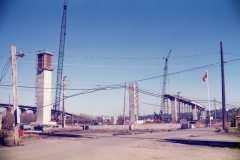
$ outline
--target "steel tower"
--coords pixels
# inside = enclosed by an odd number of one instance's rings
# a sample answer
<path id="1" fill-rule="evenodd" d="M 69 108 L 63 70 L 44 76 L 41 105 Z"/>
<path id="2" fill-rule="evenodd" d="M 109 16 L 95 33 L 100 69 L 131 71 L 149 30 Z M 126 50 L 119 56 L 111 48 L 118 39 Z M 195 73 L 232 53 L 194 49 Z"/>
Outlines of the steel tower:
<path id="1" fill-rule="evenodd" d="M 166 113 L 167 113 L 167 107 L 166 109 L 167 105 L 167 99 L 164 98 L 164 96 L 166 93 L 167 76 L 168 72 L 168 60 L 170 56 L 172 50 L 170 50 L 168 54 L 167 58 L 164 58 L 165 60 L 164 72 L 163 77 L 162 93 L 162 96 L 160 110 L 159 116 L 160 115 L 159 117 L 161 117 L 161 114 Z"/>
<path id="2" fill-rule="evenodd" d="M 63 14 L 62 19 L 61 25 L 60 42 L 59 46 L 58 63 L 57 74 L 56 87 L 56 91 L 55 102 L 54 109 L 55 111 L 60 110 L 60 101 L 62 88 L 62 77 L 63 69 L 64 51 L 65 46 L 66 28 L 66 23 L 67 5 L 67 0 L 64 0 Z M 54 118 L 57 122 L 57 116 L 58 118 L 57 112 L 55 112 Z"/>

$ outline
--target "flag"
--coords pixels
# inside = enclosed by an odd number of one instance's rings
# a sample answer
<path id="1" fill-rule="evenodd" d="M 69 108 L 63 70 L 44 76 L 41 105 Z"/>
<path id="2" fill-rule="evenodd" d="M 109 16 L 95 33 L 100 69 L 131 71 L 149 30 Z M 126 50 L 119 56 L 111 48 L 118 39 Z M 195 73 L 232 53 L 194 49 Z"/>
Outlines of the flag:
<path id="1" fill-rule="evenodd" d="M 208 72 L 206 71 L 203 76 L 202 79 L 204 83 L 208 77 Z"/>

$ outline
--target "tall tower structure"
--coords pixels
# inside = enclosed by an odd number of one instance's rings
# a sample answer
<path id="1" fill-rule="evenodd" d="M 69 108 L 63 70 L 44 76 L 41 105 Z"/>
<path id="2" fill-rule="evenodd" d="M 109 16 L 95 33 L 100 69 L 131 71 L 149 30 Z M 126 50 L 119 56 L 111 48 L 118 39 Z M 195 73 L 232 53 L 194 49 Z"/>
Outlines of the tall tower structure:
<path id="1" fill-rule="evenodd" d="M 63 12 L 62 19 L 61 27 L 60 40 L 59 48 L 58 61 L 57 73 L 56 90 L 55 102 L 54 109 L 56 111 L 59 111 L 60 109 L 60 102 L 62 90 L 62 80 L 63 66 L 64 56 L 65 42 L 66 32 L 67 12 L 67 0 L 64 0 Z M 58 116 L 57 112 L 55 112 L 54 118 L 57 122 L 58 120 Z"/>
<path id="2" fill-rule="evenodd" d="M 129 112 L 130 122 L 133 123 L 138 120 L 139 112 L 138 97 L 138 86 L 136 82 L 129 84 Z"/>
<path id="3" fill-rule="evenodd" d="M 169 53 L 168 54 L 167 58 L 164 58 L 165 60 L 164 72 L 163 77 L 162 93 L 161 105 L 160 108 L 159 117 L 162 117 L 162 114 L 164 114 L 168 113 L 167 99 L 163 96 L 167 93 L 166 92 L 167 79 L 168 71 L 168 60 L 170 56 L 172 50 L 170 49 Z"/>
<path id="4" fill-rule="evenodd" d="M 51 124 L 51 96 L 52 78 L 52 70 L 53 72 L 52 63 L 52 55 L 51 53 L 46 51 L 43 51 L 38 54 L 37 55 L 37 67 L 36 94 L 37 115 L 37 124 Z"/>

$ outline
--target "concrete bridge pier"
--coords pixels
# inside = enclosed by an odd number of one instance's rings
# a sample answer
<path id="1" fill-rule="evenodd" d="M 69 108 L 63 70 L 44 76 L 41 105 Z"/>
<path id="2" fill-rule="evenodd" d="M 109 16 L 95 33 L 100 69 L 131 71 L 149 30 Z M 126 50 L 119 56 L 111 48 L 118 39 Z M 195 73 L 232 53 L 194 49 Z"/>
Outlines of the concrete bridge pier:
<path id="1" fill-rule="evenodd" d="M 187 107 L 188 105 L 188 113 L 190 114 L 192 111 L 192 106 L 188 104 Z"/>
<path id="2" fill-rule="evenodd" d="M 172 118 L 172 122 L 176 123 L 178 120 L 178 113 L 177 102 L 176 98 L 172 100 L 171 101 L 171 110 L 172 108 L 171 112 Z"/>
<path id="3" fill-rule="evenodd" d="M 205 111 L 201 111 L 201 120 L 205 120 L 206 118 L 206 112 Z"/>
<path id="4" fill-rule="evenodd" d="M 37 110 L 33 110 L 33 114 L 36 115 L 37 114 Z"/>
<path id="5" fill-rule="evenodd" d="M 197 108 L 194 104 L 192 107 L 192 112 L 194 122 L 196 120 L 198 120 Z"/>
<path id="6" fill-rule="evenodd" d="M 74 123 L 74 117 L 75 116 L 71 115 L 71 125 L 75 124 Z"/>
<path id="7" fill-rule="evenodd" d="M 26 113 L 26 109 L 20 108 L 21 114 Z"/>

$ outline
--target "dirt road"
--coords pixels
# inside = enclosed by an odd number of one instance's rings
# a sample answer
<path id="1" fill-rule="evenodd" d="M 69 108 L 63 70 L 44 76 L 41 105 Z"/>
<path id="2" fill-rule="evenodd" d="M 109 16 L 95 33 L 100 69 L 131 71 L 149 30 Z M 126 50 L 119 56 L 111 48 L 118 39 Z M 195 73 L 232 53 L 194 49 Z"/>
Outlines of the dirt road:
<path id="1" fill-rule="evenodd" d="M 164 139 L 179 139 L 204 140 L 219 141 L 217 140 L 240 142 L 240 138 L 236 136 L 231 136 L 214 132 L 213 129 L 196 129 L 192 130 L 186 130 L 166 132 L 152 133 L 129 135 L 123 135 L 113 136 L 110 134 L 89 134 L 87 138 L 54 138 L 34 139 L 26 141 L 25 142 L 24 146 L 18 147 L 0 147 L 0 159 L 3 160 L 177 160 L 239 160 L 240 154 L 240 148 L 237 149 L 225 147 L 226 148 L 204 146 L 180 144 L 165 141 Z"/>

